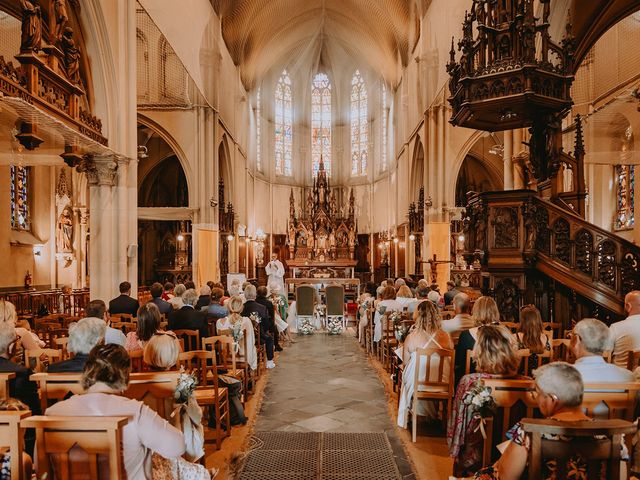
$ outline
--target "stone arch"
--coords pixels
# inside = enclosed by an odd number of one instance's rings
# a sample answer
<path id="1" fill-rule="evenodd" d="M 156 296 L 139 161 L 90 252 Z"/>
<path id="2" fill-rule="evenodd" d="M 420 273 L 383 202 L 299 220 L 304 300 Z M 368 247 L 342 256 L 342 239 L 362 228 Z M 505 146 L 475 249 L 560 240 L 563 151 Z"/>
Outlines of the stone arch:
<path id="1" fill-rule="evenodd" d="M 419 190 L 424 184 L 425 154 L 422 141 L 419 135 L 417 135 L 415 145 L 413 151 L 411 170 L 409 198 L 417 199 Z"/>
<path id="2" fill-rule="evenodd" d="M 224 133 L 218 147 L 218 166 L 219 178 L 224 181 L 225 191 L 225 201 L 227 202 L 231 201 L 233 189 L 232 175 L 231 156 L 229 148 L 228 136 Z"/>

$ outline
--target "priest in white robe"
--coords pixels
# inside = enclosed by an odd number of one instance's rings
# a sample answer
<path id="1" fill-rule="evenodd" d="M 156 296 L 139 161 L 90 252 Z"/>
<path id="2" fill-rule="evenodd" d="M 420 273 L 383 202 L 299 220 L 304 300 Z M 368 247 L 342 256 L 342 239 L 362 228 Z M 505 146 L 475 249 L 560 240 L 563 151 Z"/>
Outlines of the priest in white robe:
<path id="1" fill-rule="evenodd" d="M 284 280 L 285 271 L 284 267 L 282 263 L 278 258 L 276 254 L 272 254 L 271 260 L 265 268 L 265 270 L 268 276 L 268 285 L 278 285 L 280 293 L 285 291 Z"/>

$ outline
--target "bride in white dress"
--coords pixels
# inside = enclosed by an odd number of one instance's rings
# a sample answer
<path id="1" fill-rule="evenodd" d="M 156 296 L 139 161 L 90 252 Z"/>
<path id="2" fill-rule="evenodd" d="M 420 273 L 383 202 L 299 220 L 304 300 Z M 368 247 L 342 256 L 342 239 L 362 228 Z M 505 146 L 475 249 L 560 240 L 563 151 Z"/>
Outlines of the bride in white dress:
<path id="1" fill-rule="evenodd" d="M 231 335 L 234 325 L 241 321 L 243 335 L 247 342 L 242 339 L 239 340 L 239 349 L 238 353 L 240 357 L 245 357 L 245 342 L 247 346 L 246 360 L 252 370 L 257 370 L 257 354 L 255 344 L 255 338 L 253 325 L 251 320 L 247 317 L 240 316 L 244 306 L 242 299 L 238 296 L 234 296 L 227 302 L 227 307 L 231 313 L 226 317 L 217 320 L 216 325 L 216 330 L 218 334 L 226 334 Z"/>
<path id="2" fill-rule="evenodd" d="M 419 303 L 414 314 L 415 322 L 413 329 L 406 339 L 404 345 L 404 350 L 398 348 L 399 352 L 404 351 L 403 361 L 405 365 L 399 402 L 397 424 L 403 428 L 407 428 L 408 413 L 412 400 L 415 387 L 414 383 L 416 363 L 416 350 L 429 348 L 448 349 L 452 350 L 454 346 L 450 336 L 441 327 L 441 320 L 436 306 L 431 302 L 427 301 Z M 420 368 L 420 381 L 437 380 L 440 364 L 440 357 L 434 353 L 428 375 L 426 371 L 426 357 L 421 357 Z M 433 402 L 421 399 L 418 403 L 417 415 L 432 418 L 437 418 L 437 407 Z M 450 359 L 447 358 L 443 374 L 443 381 L 448 381 L 452 372 L 453 367 L 450 363 Z"/>

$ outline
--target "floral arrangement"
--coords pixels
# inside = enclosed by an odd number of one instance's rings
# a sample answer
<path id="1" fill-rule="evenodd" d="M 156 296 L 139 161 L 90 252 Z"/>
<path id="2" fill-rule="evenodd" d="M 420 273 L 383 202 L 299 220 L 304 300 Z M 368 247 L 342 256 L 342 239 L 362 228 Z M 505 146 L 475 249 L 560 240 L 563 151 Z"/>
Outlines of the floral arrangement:
<path id="1" fill-rule="evenodd" d="M 394 335 L 395 337 L 398 341 L 400 343 L 404 342 L 405 339 L 408 334 L 410 329 L 409 326 L 398 322 L 399 323 L 394 323 Z"/>
<path id="2" fill-rule="evenodd" d="M 259 325 L 261 321 L 261 319 L 260 315 L 256 312 L 252 312 L 249 316 L 249 317 L 254 325 Z"/>
<path id="3" fill-rule="evenodd" d="M 398 323 L 402 321 L 402 313 L 399 311 L 393 311 L 388 314 L 388 321 L 390 321 L 395 324 Z"/>
<path id="4" fill-rule="evenodd" d="M 308 318 L 302 318 L 298 326 L 298 333 L 305 335 L 309 335 L 314 333 L 315 329 L 311 322 Z"/>
<path id="5" fill-rule="evenodd" d="M 194 372 L 189 373 L 185 371 L 182 366 L 178 377 L 176 389 L 174 393 L 174 396 L 176 403 L 187 403 L 189 399 L 192 395 L 195 389 L 198 384 L 198 378 Z"/>
<path id="6" fill-rule="evenodd" d="M 343 324 L 342 317 L 329 317 L 327 321 L 327 330 L 328 334 L 333 335 L 340 335 L 343 330 Z"/>
<path id="7" fill-rule="evenodd" d="M 470 410 L 473 414 L 477 414 L 484 418 L 492 416 L 496 408 L 496 404 L 494 399 L 491 394 L 491 388 L 477 383 L 475 387 L 466 392 L 463 398 L 463 402 L 465 405 L 469 405 Z"/>
<path id="8" fill-rule="evenodd" d="M 238 321 L 232 325 L 231 331 L 234 342 L 234 347 L 237 354 L 239 352 L 240 340 L 242 340 L 244 335 L 243 327 L 242 322 Z"/>
<path id="9" fill-rule="evenodd" d="M 359 309 L 360 309 L 364 312 L 365 312 L 372 306 L 372 302 L 370 298 L 368 298 L 364 300 L 359 304 Z"/>
<path id="10" fill-rule="evenodd" d="M 326 308 L 327 307 L 323 304 L 320 303 L 315 306 L 315 310 L 316 314 L 321 316 L 324 315 Z"/>
<path id="11" fill-rule="evenodd" d="M 275 294 L 270 297 L 270 300 L 273 304 L 275 308 L 279 310 L 279 309 L 286 308 L 285 300 L 282 296 L 278 294 Z"/>

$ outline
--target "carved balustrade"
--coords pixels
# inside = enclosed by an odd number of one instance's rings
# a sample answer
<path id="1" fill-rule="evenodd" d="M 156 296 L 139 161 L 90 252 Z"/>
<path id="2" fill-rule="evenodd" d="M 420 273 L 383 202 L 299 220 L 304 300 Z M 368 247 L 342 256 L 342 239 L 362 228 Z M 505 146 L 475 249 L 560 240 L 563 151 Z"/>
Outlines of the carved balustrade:
<path id="1" fill-rule="evenodd" d="M 490 273 L 490 284 L 485 286 L 495 293 L 496 288 L 504 283 L 501 278 L 523 278 L 520 282 L 516 281 L 513 288 L 521 291 L 525 290 L 526 275 L 519 277 L 512 272 L 535 269 L 597 304 L 617 314 L 623 314 L 624 295 L 630 291 L 640 288 L 640 248 L 616 235 L 589 223 L 577 215 L 558 205 L 542 199 L 533 191 L 488 192 L 475 195 L 470 199 L 465 220 L 465 231 L 467 242 L 465 255 L 471 260 L 482 264 L 483 270 Z"/>

